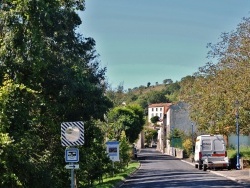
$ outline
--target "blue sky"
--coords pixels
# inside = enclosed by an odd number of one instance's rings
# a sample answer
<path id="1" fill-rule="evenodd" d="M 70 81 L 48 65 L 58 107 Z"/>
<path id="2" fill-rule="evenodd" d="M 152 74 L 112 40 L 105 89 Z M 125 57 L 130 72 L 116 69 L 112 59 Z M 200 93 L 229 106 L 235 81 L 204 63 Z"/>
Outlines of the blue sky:
<path id="1" fill-rule="evenodd" d="M 91 37 L 95 39 L 97 53 L 100 54 L 99 60 L 102 67 L 107 67 L 107 72 L 106 74 L 108 83 L 114 88 L 121 84 L 127 89 L 142 86 L 146 86 L 149 81 L 154 86 L 157 81 L 160 85 L 165 79 L 171 79 L 175 82 L 186 76 L 191 75 L 197 71 L 199 67 L 203 66 L 209 61 L 206 57 L 209 49 L 206 48 L 207 43 L 214 43 L 218 42 L 222 32 L 229 32 L 236 29 L 237 25 L 241 22 L 243 17 L 250 17 L 250 0 L 154 0 L 85 0 L 86 6 L 86 10 L 80 13 L 82 21 L 79 31 L 85 37 Z"/>

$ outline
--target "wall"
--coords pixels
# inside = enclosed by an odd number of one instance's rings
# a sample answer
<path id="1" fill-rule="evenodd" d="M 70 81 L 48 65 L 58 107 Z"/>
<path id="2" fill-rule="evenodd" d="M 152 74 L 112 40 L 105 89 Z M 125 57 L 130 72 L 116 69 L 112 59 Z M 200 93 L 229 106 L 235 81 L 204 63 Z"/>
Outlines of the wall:
<path id="1" fill-rule="evenodd" d="M 189 117 L 188 109 L 188 105 L 186 103 L 180 102 L 175 105 L 172 105 L 170 108 L 170 128 L 171 130 L 176 129 L 182 130 L 183 131 L 187 134 L 192 133 L 192 122 Z M 194 133 L 196 130 L 196 128 L 195 123 L 193 127 Z"/>
<path id="2" fill-rule="evenodd" d="M 240 135 L 239 141 L 239 145 L 242 146 L 250 146 L 250 135 L 248 136 L 246 136 Z M 238 139 L 237 135 L 233 135 L 233 134 L 229 136 L 228 139 L 228 145 L 231 146 L 235 147 L 236 149 L 237 145 L 237 137 Z"/>

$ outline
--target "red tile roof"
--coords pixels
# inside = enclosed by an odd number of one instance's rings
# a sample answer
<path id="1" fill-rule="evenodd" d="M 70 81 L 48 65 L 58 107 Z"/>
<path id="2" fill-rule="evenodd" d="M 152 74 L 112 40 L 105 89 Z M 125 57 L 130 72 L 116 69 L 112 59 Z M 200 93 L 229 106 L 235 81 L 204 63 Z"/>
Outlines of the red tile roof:
<path id="1" fill-rule="evenodd" d="M 173 103 L 154 103 L 156 104 L 151 104 L 147 107 L 149 108 L 160 107 L 164 107 L 164 113 L 166 113 L 172 104 Z"/>
<path id="2" fill-rule="evenodd" d="M 156 107 L 167 107 L 172 105 L 172 103 L 157 103 L 153 104 L 151 104 L 147 107 L 149 108 Z"/>

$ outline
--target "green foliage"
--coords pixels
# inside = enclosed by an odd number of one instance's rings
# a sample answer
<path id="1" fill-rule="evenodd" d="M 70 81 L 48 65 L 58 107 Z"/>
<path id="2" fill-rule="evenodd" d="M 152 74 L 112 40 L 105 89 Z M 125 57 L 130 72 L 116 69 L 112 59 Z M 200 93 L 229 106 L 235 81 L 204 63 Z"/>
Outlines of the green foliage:
<path id="1" fill-rule="evenodd" d="M 168 102 L 168 100 L 165 96 L 165 93 L 161 91 L 153 91 L 149 92 L 147 96 L 148 102 L 149 104 L 154 103 L 163 103 Z"/>
<path id="2" fill-rule="evenodd" d="M 131 158 L 131 152 L 129 142 L 127 140 L 126 136 L 125 131 L 122 131 L 121 136 L 119 148 L 120 150 L 120 163 L 122 168 L 126 168 L 124 167 L 127 166 Z"/>
<path id="3" fill-rule="evenodd" d="M 248 146 L 240 146 L 240 157 L 243 157 L 245 159 L 250 160 L 250 147 Z M 227 153 L 229 158 L 234 159 L 232 158 L 236 158 L 237 154 L 237 153 L 236 149 L 230 148 L 228 150 L 227 148 Z"/>
<path id="4" fill-rule="evenodd" d="M 197 123 L 199 130 L 204 131 L 211 134 L 216 133 L 226 135 L 230 135 L 231 133 L 235 133 L 235 114 L 236 110 L 235 101 L 240 101 L 239 112 L 239 122 L 241 126 L 240 131 L 243 134 L 249 134 L 250 130 L 249 126 L 250 110 L 250 98 L 249 89 L 250 85 L 249 81 L 250 77 L 250 70 L 249 63 L 250 57 L 247 49 L 250 47 L 249 36 L 250 18 L 244 18 L 242 22 L 238 26 L 235 31 L 228 33 L 223 33 L 221 36 L 221 41 L 216 44 L 209 44 L 210 51 L 208 53 L 208 57 L 216 59 L 216 63 L 211 62 L 207 63 L 204 67 L 200 67 L 198 72 L 193 77 L 187 77 L 184 81 L 182 79 L 181 98 L 190 105 L 190 113 L 191 119 Z"/>
<path id="5" fill-rule="evenodd" d="M 126 178 L 138 169 L 140 165 L 140 163 L 136 161 L 132 161 L 134 162 L 130 162 L 126 168 L 121 172 L 120 172 L 113 177 L 108 177 L 104 178 L 102 183 L 97 183 L 92 187 L 97 188 L 107 188 L 116 187 L 117 185 L 118 184 L 125 180 L 125 178 Z"/>
<path id="6" fill-rule="evenodd" d="M 173 83 L 172 79 L 164 79 L 163 82 L 165 84 L 172 84 Z"/>
<path id="7" fill-rule="evenodd" d="M 171 131 L 168 139 L 170 140 L 170 145 L 173 147 L 182 148 L 182 143 L 185 138 L 185 135 L 184 131 L 180 130 L 175 128 L 176 129 L 174 129 Z"/>
<path id="8" fill-rule="evenodd" d="M 193 146 L 192 139 L 188 138 L 184 140 L 182 144 L 182 146 L 184 149 L 188 157 L 192 152 Z"/>
<path id="9" fill-rule="evenodd" d="M 179 129 L 175 128 L 172 130 L 171 131 L 169 136 L 169 140 L 171 140 L 173 138 L 183 138 L 185 134 L 183 133 L 185 132 Z"/>
<path id="10" fill-rule="evenodd" d="M 134 88 L 135 89 L 130 89 L 129 88 L 127 92 L 124 91 L 114 90 L 111 88 L 107 91 L 107 96 L 114 102 L 115 106 L 119 106 L 123 103 L 121 102 L 126 102 L 126 104 L 137 104 L 141 106 L 144 110 L 146 110 L 149 104 L 156 103 L 173 102 L 178 101 L 179 97 L 178 96 L 180 88 L 180 86 L 179 82 L 172 83 L 168 83 L 167 85 L 163 84 L 155 86 L 151 86 L 150 82 L 148 82 L 147 87 L 143 86 Z"/>
<path id="11" fill-rule="evenodd" d="M 151 117 L 151 119 L 150 119 L 153 124 L 156 124 L 159 120 L 160 119 L 159 116 L 153 116 L 155 117 Z"/>
<path id="12" fill-rule="evenodd" d="M 151 83 L 149 81 L 147 84 L 147 87 L 150 87 Z"/>
<path id="13" fill-rule="evenodd" d="M 108 116 L 107 114 L 108 120 L 108 126 L 109 124 L 108 130 L 109 136 L 108 134 L 109 139 L 113 139 L 120 140 L 120 136 L 122 131 L 125 131 L 127 137 L 130 143 L 133 143 L 137 139 L 139 134 L 143 128 L 144 122 L 145 122 L 144 117 L 143 109 L 140 106 L 136 105 L 129 105 L 121 107 L 116 107 L 109 111 Z"/>
<path id="14" fill-rule="evenodd" d="M 100 69 L 95 50 L 95 41 L 90 38 L 85 38 L 74 31 L 82 23 L 76 11 L 85 9 L 83 0 L 34 1 L 22 0 L 12 1 L 2 0 L 0 10 L 0 82 L 0 105 L 1 109 L 0 120 L 0 134 L 8 137 L 6 141 L 1 141 L 0 163 L 1 167 L 0 179 L 1 187 L 65 187 L 69 186 L 68 173 L 64 168 L 65 164 L 63 158 L 64 149 L 60 142 L 60 123 L 70 121 L 92 121 L 92 119 L 103 119 L 103 115 L 112 105 L 111 101 L 104 95 L 106 86 L 105 77 L 106 68 Z M 86 173 L 100 166 L 98 173 L 103 173 L 101 168 L 105 168 L 105 150 L 102 144 L 103 140 L 96 140 L 89 136 L 86 145 L 90 147 L 80 153 L 94 153 L 93 157 L 88 159 L 88 165 L 84 162 L 81 166 L 86 166 Z M 91 124 L 93 129 L 85 129 L 88 136 L 88 131 L 98 133 L 98 128 Z M 92 181 L 101 174 L 94 174 L 88 178 Z M 99 133 L 98 137 L 103 139 Z"/>
<path id="15" fill-rule="evenodd" d="M 149 128 L 144 128 L 145 139 L 145 143 L 147 143 L 147 145 L 151 145 L 149 144 L 154 140 L 156 140 L 158 135 L 157 130 Z"/>

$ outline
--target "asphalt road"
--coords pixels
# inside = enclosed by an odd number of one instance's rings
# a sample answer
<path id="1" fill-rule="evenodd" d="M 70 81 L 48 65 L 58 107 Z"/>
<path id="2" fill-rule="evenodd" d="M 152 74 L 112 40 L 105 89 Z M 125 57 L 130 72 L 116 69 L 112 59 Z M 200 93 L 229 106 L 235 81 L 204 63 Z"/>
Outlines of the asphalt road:
<path id="1" fill-rule="evenodd" d="M 238 183 L 221 176 L 208 172 L 206 172 L 196 169 L 192 166 L 183 162 L 179 159 L 177 159 L 171 156 L 168 156 L 159 152 L 152 148 L 147 149 L 143 149 L 138 156 L 138 160 L 141 162 L 141 166 L 138 171 L 126 180 L 120 187 L 123 188 L 153 188 L 176 187 L 195 187 L 200 188 L 213 187 L 224 188 L 222 187 L 231 188 L 235 188 L 246 187 L 243 185 Z"/>

